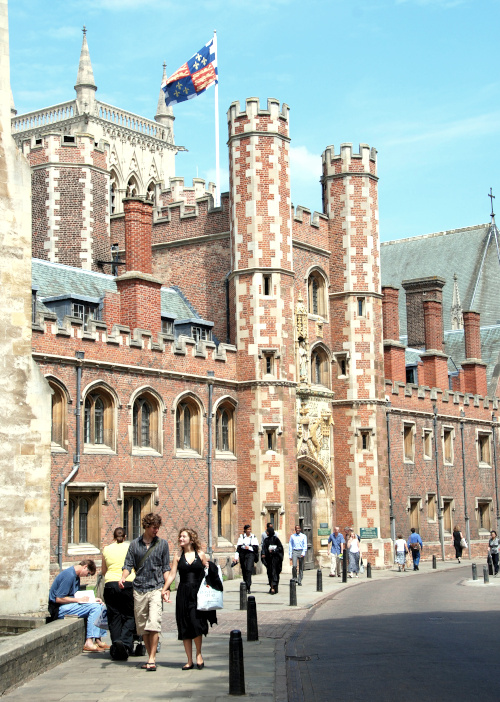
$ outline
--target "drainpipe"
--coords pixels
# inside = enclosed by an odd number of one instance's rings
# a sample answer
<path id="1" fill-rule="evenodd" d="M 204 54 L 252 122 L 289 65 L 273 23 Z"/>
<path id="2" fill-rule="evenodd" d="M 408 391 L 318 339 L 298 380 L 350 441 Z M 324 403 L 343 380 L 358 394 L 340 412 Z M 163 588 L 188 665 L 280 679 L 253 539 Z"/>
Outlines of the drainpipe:
<path id="1" fill-rule="evenodd" d="M 79 469 L 80 465 L 81 421 L 81 389 L 82 363 L 84 356 L 84 352 L 78 351 L 74 354 L 78 360 L 76 369 L 77 373 L 76 406 L 75 410 L 76 424 L 76 451 L 74 455 L 74 463 L 70 473 L 61 483 L 59 487 L 59 498 L 60 504 L 58 526 L 58 547 L 57 549 L 59 569 L 62 570 L 63 552 L 63 537 L 64 515 L 64 498 L 66 486 L 75 475 Z"/>
<path id="2" fill-rule="evenodd" d="M 229 289 L 229 283 L 230 283 L 229 279 L 230 273 L 228 273 L 226 277 L 225 283 L 226 297 L 226 344 L 230 345 L 230 310 Z"/>
<path id="3" fill-rule="evenodd" d="M 208 555 L 210 560 L 213 554 L 212 535 L 212 423 L 214 371 L 207 371 L 208 381 L 208 390 L 209 394 L 207 423 L 208 427 L 208 444 L 207 461 L 208 483 L 208 507 L 207 511 L 208 517 Z"/>
<path id="4" fill-rule="evenodd" d="M 493 449 L 494 471 L 495 486 L 496 504 L 496 530 L 498 530 L 500 521 L 500 508 L 499 504 L 498 483 L 497 464 L 496 441 L 496 433 L 497 419 L 494 413 L 492 413 L 492 437 Z"/>
<path id="5" fill-rule="evenodd" d="M 441 503 L 440 490 L 440 484 L 438 452 L 437 422 L 437 406 L 434 404 L 433 409 L 434 415 L 433 419 L 434 441 L 435 462 L 436 470 L 436 486 L 437 490 L 438 512 L 439 536 L 441 547 L 441 552 L 442 560 L 445 561 L 444 533 L 443 530 L 443 511 Z"/>
<path id="6" fill-rule="evenodd" d="M 391 458 L 391 450 L 390 427 L 390 410 L 391 404 L 389 400 L 386 404 L 386 417 L 387 439 L 388 470 L 388 484 L 389 490 L 390 512 L 390 528 L 391 538 L 394 542 L 396 539 L 395 520 L 393 506 L 392 481 Z"/>
<path id="7" fill-rule="evenodd" d="M 460 421 L 461 443 L 462 455 L 463 477 L 464 503 L 464 515 L 466 531 L 466 538 L 468 546 L 468 555 L 471 560 L 470 526 L 467 503 L 466 480 L 465 455 L 464 428 L 465 413 L 463 409 L 460 412 Z"/>

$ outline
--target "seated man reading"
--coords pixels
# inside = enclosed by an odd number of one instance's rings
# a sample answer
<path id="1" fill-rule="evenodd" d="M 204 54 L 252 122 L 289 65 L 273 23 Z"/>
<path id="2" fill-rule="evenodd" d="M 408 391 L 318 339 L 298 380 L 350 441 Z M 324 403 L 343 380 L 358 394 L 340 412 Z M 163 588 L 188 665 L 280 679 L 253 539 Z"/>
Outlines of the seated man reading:
<path id="1" fill-rule="evenodd" d="M 95 626 L 94 622 L 102 611 L 103 605 L 101 600 L 93 597 L 93 593 L 87 595 L 78 593 L 78 598 L 74 595 L 80 591 L 80 578 L 95 574 L 96 566 L 93 560 L 85 559 L 78 564 L 62 571 L 57 575 L 50 589 L 48 609 L 52 620 L 61 619 L 68 615 L 72 615 L 81 618 L 86 618 L 86 639 L 83 650 L 98 652 L 111 648 L 100 639 L 107 631 Z"/>

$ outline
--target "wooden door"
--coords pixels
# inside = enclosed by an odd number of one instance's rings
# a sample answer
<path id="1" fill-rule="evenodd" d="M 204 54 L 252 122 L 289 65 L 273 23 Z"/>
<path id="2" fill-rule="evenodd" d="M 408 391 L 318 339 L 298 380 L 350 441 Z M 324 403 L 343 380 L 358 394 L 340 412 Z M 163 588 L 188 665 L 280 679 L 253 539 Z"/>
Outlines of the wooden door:
<path id="1" fill-rule="evenodd" d="M 312 513 L 312 495 L 311 490 L 307 482 L 299 476 L 299 523 L 302 529 L 302 532 L 306 535 L 308 543 L 308 548 L 305 558 L 304 569 L 312 569 L 314 566 L 314 557 L 312 541 L 313 532 Z"/>

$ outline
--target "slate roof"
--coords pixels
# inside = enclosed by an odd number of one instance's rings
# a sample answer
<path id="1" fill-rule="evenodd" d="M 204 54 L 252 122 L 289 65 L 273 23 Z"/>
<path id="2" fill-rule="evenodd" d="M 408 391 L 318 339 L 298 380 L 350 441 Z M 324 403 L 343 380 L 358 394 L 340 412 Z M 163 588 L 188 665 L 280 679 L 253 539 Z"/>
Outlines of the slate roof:
<path id="1" fill-rule="evenodd" d="M 500 324 L 480 328 L 481 342 L 481 360 L 487 363 L 486 373 L 489 394 L 495 394 L 500 373 Z M 444 352 L 449 356 L 448 363 L 448 369 L 450 373 L 456 372 L 465 359 L 464 330 L 451 330 L 444 333 Z M 422 350 L 411 348 L 405 348 L 405 365 L 415 365 L 419 363 Z M 401 336 L 400 341 L 406 345 L 407 336 Z"/>
<path id="2" fill-rule="evenodd" d="M 32 285 L 37 288 L 38 310 L 48 311 L 43 303 L 43 299 L 66 294 L 85 297 L 96 298 L 104 297 L 106 291 L 117 292 L 117 287 L 113 276 L 105 274 L 81 269 L 37 259 L 32 259 Z M 201 319 L 177 287 L 161 287 L 161 314 L 176 319 Z"/>
<path id="3" fill-rule="evenodd" d="M 401 285 L 401 281 L 430 276 L 440 276 L 447 281 L 443 289 L 443 318 L 445 330 L 451 330 L 451 310 L 453 290 L 453 274 L 457 273 L 459 290 L 463 310 L 469 310 L 488 236 L 490 224 L 482 224 L 476 226 L 381 243 L 381 269 L 382 285 L 392 285 L 400 288 L 399 302 L 400 324 L 400 335 L 406 334 L 406 305 L 405 292 Z M 500 279 L 500 267 L 494 237 L 489 244 L 473 308 L 481 314 L 481 326 L 496 325 L 500 318 L 500 297 L 497 290 Z"/>

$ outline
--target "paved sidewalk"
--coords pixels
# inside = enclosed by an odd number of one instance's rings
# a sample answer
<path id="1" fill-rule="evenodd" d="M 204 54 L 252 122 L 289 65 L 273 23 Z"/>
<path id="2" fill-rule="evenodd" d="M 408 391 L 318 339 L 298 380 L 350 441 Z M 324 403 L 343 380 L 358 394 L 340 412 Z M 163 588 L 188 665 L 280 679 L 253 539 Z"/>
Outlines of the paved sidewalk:
<path id="1" fill-rule="evenodd" d="M 328 577 L 329 569 L 323 569 L 323 592 L 316 592 L 316 571 L 305 571 L 303 586 L 297 588 L 297 607 L 289 607 L 289 574 L 282 574 L 278 595 L 270 596 L 265 574 L 253 577 L 252 594 L 256 597 L 260 641 L 246 642 L 246 612 L 239 611 L 239 598 L 240 578 L 225 582 L 224 609 L 218 613 L 219 624 L 211 629 L 203 644 L 203 653 L 206 665 L 204 670 L 180 671 L 186 660 L 182 644 L 178 641 L 175 624 L 175 604 L 164 605 L 162 647 L 157 657 L 158 669 L 154 674 L 139 669 L 145 658 L 132 657 L 126 662 L 113 662 L 107 653 L 90 653 L 82 654 L 33 679 L 5 696 L 7 701 L 33 699 L 37 702 L 85 702 L 110 702 L 131 698 L 139 701 L 160 699 L 165 702 L 192 699 L 210 702 L 234 699 L 228 695 L 229 678 L 228 663 L 230 630 L 241 629 L 243 640 L 246 692 L 248 696 L 266 700 L 286 700 L 287 671 L 285 653 L 285 642 L 315 605 L 347 587 L 353 587 L 366 580 L 366 574 L 342 584 L 341 579 Z M 418 577 L 420 573 L 398 573 L 396 569 L 371 572 L 374 581 L 396 578 Z M 438 562 L 438 571 L 458 566 L 454 562 Z M 432 571 L 431 563 L 422 562 L 420 572 Z M 493 582 L 500 585 L 500 580 L 491 578 Z"/>

